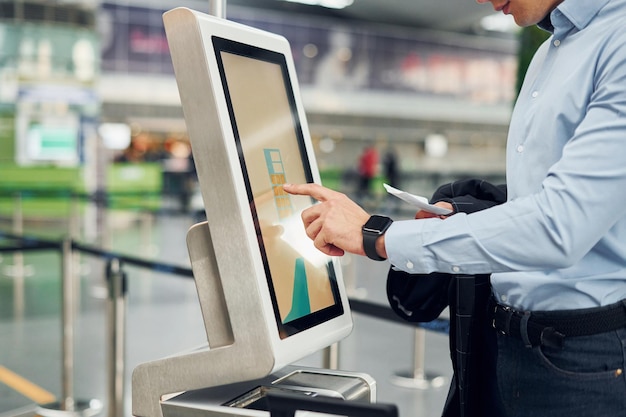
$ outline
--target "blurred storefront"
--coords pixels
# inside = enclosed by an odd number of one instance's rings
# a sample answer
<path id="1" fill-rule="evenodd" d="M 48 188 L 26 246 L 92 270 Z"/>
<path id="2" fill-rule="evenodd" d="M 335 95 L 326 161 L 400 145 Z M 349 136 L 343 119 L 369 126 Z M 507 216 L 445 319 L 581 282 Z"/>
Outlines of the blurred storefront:
<path id="1" fill-rule="evenodd" d="M 4 1 L 0 3 L 0 157 L 3 163 L 16 163 L 22 166 L 45 163 L 77 166 L 84 157 L 83 150 L 87 126 L 92 124 L 99 112 L 99 104 L 96 87 L 100 66 L 98 35 L 95 28 L 95 5 L 67 2 L 61 4 L 53 2 Z"/>
<path id="2" fill-rule="evenodd" d="M 100 71 L 99 38 L 95 25 L 96 4 L 92 2 L 75 2 L 9 1 L 0 1 L 0 189 L 1 194 L 0 211 L 11 213 L 18 200 L 14 200 L 26 191 L 51 193 L 84 190 L 87 183 L 86 178 L 94 174 L 81 169 L 92 155 L 87 150 L 95 141 L 100 105 L 96 87 Z M 24 207 L 26 214 L 32 206 L 34 213 L 57 214 L 58 198 L 52 197 Z"/>

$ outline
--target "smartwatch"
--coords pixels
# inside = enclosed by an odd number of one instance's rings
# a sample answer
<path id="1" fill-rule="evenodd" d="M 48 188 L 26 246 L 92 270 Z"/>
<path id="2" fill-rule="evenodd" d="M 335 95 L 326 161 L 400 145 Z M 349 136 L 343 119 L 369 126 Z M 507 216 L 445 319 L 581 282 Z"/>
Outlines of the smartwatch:
<path id="1" fill-rule="evenodd" d="M 377 215 L 372 215 L 369 219 L 362 227 L 363 245 L 364 251 L 368 258 L 378 261 L 382 261 L 386 259 L 378 255 L 376 248 L 376 242 L 380 236 L 382 236 L 393 222 L 393 220 L 388 217 Z"/>

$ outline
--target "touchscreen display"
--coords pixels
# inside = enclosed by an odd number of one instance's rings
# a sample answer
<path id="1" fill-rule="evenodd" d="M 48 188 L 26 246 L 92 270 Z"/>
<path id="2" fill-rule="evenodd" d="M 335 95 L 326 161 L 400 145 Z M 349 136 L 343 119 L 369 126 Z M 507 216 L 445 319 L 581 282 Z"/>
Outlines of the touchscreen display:
<path id="1" fill-rule="evenodd" d="M 214 37 L 213 42 L 228 107 L 259 245 L 271 294 L 280 337 L 284 338 L 337 316 L 343 313 L 333 268 L 329 258 L 314 247 L 313 243 L 306 235 L 300 216 L 302 211 L 313 203 L 309 197 L 288 195 L 281 186 L 286 182 L 300 183 L 313 181 L 284 55 L 221 38 Z"/>

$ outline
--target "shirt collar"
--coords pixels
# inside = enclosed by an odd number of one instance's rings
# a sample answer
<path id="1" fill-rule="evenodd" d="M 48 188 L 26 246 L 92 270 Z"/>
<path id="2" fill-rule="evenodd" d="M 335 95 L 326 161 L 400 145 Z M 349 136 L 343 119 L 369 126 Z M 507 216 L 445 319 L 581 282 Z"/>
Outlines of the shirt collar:
<path id="1" fill-rule="evenodd" d="M 579 31 L 585 28 L 599 12 L 610 0 L 565 0 L 559 4 L 555 10 L 553 10 L 548 19 L 552 28 L 551 32 L 563 24 L 567 24 L 575 26 Z"/>

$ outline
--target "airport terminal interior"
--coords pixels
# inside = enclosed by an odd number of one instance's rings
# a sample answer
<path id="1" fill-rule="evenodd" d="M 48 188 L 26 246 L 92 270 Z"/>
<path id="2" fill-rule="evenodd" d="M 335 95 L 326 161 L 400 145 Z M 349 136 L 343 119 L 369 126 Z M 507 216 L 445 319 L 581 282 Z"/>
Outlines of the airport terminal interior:
<path id="1" fill-rule="evenodd" d="M 504 153 L 507 125 L 515 95 L 519 40 L 509 21 L 495 20 L 491 6 L 450 0 L 322 0 L 318 1 L 234 0 L 224 2 L 197 0 L 84 0 L 78 1 L 0 0 L 0 417 L 34 416 L 127 417 L 133 416 L 132 373 L 138 365 L 202 348 L 207 344 L 207 332 L 191 267 L 187 236 L 192 225 L 212 219 L 205 212 L 208 191 L 198 179 L 204 159 L 193 155 L 162 17 L 165 11 L 182 6 L 207 14 L 221 10 L 230 21 L 280 35 L 289 42 L 308 128 L 310 149 L 323 185 L 350 195 L 368 211 L 398 219 L 412 219 L 415 208 L 386 194 L 383 182 L 428 198 L 439 185 L 461 178 L 478 177 L 497 183 L 504 183 Z M 352 309 L 353 330 L 346 338 L 296 360 L 295 366 L 368 374 L 375 382 L 376 401 L 396 405 L 401 417 L 435 417 L 441 415 L 452 373 L 448 343 L 447 311 L 437 320 L 419 327 L 392 316 L 385 288 L 390 264 L 347 254 L 337 260 L 350 302 L 363 307 Z M 364 163 L 372 165 L 373 175 L 364 189 L 362 180 Z M 63 411 L 69 398 L 80 412 Z M 62 414 L 53 413 L 58 403 Z"/>

